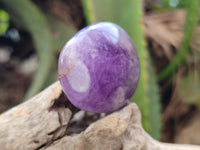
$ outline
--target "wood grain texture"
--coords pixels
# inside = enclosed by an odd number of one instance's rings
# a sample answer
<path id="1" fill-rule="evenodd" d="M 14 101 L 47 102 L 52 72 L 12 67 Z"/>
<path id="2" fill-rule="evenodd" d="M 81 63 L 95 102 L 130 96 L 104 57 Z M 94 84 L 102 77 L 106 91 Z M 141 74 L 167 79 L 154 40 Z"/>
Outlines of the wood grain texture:
<path id="1" fill-rule="evenodd" d="M 130 104 L 120 110 L 109 115 L 93 123 L 84 131 L 78 134 L 70 135 L 71 136 L 66 135 L 67 126 L 72 114 L 65 102 L 68 100 L 62 100 L 62 90 L 58 81 L 51 86 L 28 101 L 15 107 L 0 115 L 0 140 L 1 150 L 200 150 L 200 146 L 191 145 L 169 144 L 156 141 L 145 132 L 141 124 L 141 113 L 138 107 L 134 102 Z"/>
<path id="2" fill-rule="evenodd" d="M 66 126 L 71 116 L 71 111 L 63 106 L 56 109 L 51 109 L 56 100 L 61 94 L 62 90 L 58 81 L 51 86 L 31 99 L 26 102 L 15 107 L 0 115 L 0 141 L 1 149 L 10 150 L 19 149 L 17 150 L 25 149 L 27 150 L 36 149 L 48 143 L 58 137 L 62 135 L 66 129 Z"/>

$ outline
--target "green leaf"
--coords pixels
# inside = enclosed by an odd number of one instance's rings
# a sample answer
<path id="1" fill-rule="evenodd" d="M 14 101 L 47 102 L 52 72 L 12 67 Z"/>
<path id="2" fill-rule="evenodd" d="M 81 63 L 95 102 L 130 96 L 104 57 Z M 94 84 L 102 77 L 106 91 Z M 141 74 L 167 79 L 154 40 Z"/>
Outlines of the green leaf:
<path id="1" fill-rule="evenodd" d="M 158 76 L 158 80 L 161 81 L 167 78 L 172 77 L 172 76 L 175 71 L 183 62 L 186 55 L 189 51 L 189 47 L 191 39 L 198 21 L 199 2 L 199 0 L 190 0 L 189 2 L 188 0 L 187 11 L 187 15 L 185 29 L 184 35 L 181 46 L 177 53 L 175 57 L 170 63 Z"/>
<path id="2" fill-rule="evenodd" d="M 126 30 L 129 35 L 132 39 L 137 49 L 140 61 L 141 69 L 141 74 L 139 84 L 135 93 L 131 101 L 136 102 L 139 106 L 142 113 L 143 118 L 142 122 L 144 127 L 152 136 L 156 138 L 160 138 L 160 131 L 161 127 L 160 118 L 160 105 L 157 84 L 156 86 L 155 76 L 153 73 L 148 52 L 145 45 L 145 40 L 142 26 L 142 1 L 140 0 L 86 0 L 82 0 L 83 5 L 88 24 L 101 21 L 108 21 L 113 22 L 119 25 Z"/>
<path id="3" fill-rule="evenodd" d="M 178 88 L 178 92 L 181 99 L 182 100 L 186 103 L 191 104 L 195 104 L 200 110 L 200 81 L 199 72 L 197 71 L 190 71 L 190 72 L 181 78 L 180 83 L 180 87 Z"/>
<path id="4" fill-rule="evenodd" d="M 162 123 L 161 116 L 161 111 L 160 98 L 159 94 L 158 85 L 156 83 L 156 76 L 153 67 L 150 67 L 152 66 L 152 62 L 150 58 L 151 57 L 147 57 L 147 61 L 149 65 L 149 66 L 147 66 L 148 75 L 149 77 L 147 81 L 148 81 L 148 92 L 147 92 L 149 99 L 150 104 L 148 105 L 149 107 L 149 115 L 150 127 L 149 131 L 153 137 L 157 138 L 158 140 L 161 136 L 161 125 L 162 127 L 161 121 Z"/>
<path id="5" fill-rule="evenodd" d="M 77 32 L 77 29 L 68 23 L 68 24 L 55 17 L 48 15 L 47 18 L 49 24 L 51 28 L 51 30 L 55 36 L 53 36 L 54 43 L 54 47 L 56 53 L 57 52 L 61 50 L 69 39 Z M 56 73 L 57 75 L 57 70 Z"/>
<path id="6" fill-rule="evenodd" d="M 0 35 L 4 34 L 7 30 L 9 26 L 9 16 L 5 11 L 1 10 L 0 11 Z"/>
<path id="7" fill-rule="evenodd" d="M 37 72 L 31 85 L 31 86 L 26 94 L 25 99 L 27 99 L 31 97 L 40 91 L 43 87 L 49 75 L 49 74 L 51 67 L 51 63 L 54 55 L 53 52 L 53 41 L 49 25 L 44 15 L 43 14 L 32 1 L 28 0 L 1 0 L 1 4 L 2 3 L 4 7 L 10 15 L 11 19 L 15 21 L 29 31 L 33 39 L 34 44 L 40 61 L 39 62 L 39 67 Z"/>

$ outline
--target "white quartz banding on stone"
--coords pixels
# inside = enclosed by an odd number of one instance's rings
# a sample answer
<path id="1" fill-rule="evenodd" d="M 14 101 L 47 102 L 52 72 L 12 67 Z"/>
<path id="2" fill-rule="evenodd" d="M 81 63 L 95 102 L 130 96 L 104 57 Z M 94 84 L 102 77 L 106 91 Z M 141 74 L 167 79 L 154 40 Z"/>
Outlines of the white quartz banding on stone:
<path id="1" fill-rule="evenodd" d="M 98 24 L 94 26 L 89 27 L 90 31 L 91 29 L 95 29 L 100 30 L 107 40 L 112 42 L 113 44 L 117 44 L 117 43 L 119 39 L 119 32 L 116 26 L 111 23 L 104 23 L 104 25 Z"/>
<path id="2" fill-rule="evenodd" d="M 121 106 L 123 106 L 125 98 L 125 93 L 123 88 L 122 87 L 118 87 L 117 90 L 113 93 L 112 100 L 113 98 L 112 103 L 113 101 L 112 107 L 115 109 L 117 109 L 120 103 Z"/>
<path id="3" fill-rule="evenodd" d="M 66 76 L 71 87 L 71 88 L 77 92 L 86 92 L 88 90 L 90 83 L 90 74 L 89 74 L 87 66 L 82 62 L 79 60 L 77 60 L 76 64 L 74 66 L 68 73 L 67 75 L 66 73 Z"/>
<path id="4" fill-rule="evenodd" d="M 81 109 L 86 111 L 100 113 L 109 113 L 117 110 L 121 108 L 126 105 L 128 101 L 132 96 L 136 89 L 140 74 L 140 67 L 137 52 L 132 41 L 126 32 L 119 26 L 113 23 L 105 22 L 101 22 L 89 26 L 84 28 L 74 35 L 70 41 L 66 45 L 63 49 L 59 58 L 58 68 L 59 72 L 59 79 L 62 85 L 64 93 L 66 94 L 69 100 L 72 104 Z"/>
<path id="5" fill-rule="evenodd" d="M 117 28 L 112 26 L 113 25 L 107 24 L 106 26 L 108 27 L 104 29 L 103 34 L 106 38 L 107 40 L 112 41 L 113 44 L 117 44 L 117 43 L 119 39 L 119 32 Z M 111 34 L 108 34 L 109 33 Z"/>

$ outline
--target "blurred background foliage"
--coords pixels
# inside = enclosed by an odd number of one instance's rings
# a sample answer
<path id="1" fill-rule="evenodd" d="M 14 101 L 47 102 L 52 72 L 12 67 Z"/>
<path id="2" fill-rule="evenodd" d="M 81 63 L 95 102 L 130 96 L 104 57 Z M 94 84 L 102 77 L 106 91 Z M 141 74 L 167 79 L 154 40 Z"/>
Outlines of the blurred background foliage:
<path id="1" fill-rule="evenodd" d="M 199 5 L 199 0 L 97 0 L 0 0 L 0 95 L 0 113 L 19 103 L 33 96 L 52 83 L 57 80 L 57 61 L 59 53 L 66 42 L 79 30 L 89 24 L 101 21 L 107 21 L 114 22 L 125 29 L 132 39 L 137 49 L 140 60 L 141 70 L 141 75 L 138 87 L 130 102 L 137 102 L 141 110 L 143 118 L 142 122 L 145 129 L 148 132 L 155 138 L 168 142 L 175 142 L 196 144 L 200 144 L 200 134 L 195 131 L 200 131 L 200 79 L 199 75 L 200 69 L 200 48 Z"/>

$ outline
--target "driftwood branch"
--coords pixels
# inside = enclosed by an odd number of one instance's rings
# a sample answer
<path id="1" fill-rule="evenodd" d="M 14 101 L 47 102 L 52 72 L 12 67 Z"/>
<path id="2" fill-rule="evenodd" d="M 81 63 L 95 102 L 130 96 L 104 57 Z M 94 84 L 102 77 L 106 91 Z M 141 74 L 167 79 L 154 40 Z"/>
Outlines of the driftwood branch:
<path id="1" fill-rule="evenodd" d="M 59 100 L 62 92 L 59 82 L 57 82 L 45 90 L 28 101 L 15 107 L 0 115 L 0 141 L 1 149 L 6 150 L 28 150 L 26 149 L 32 150 L 36 149 L 45 150 L 53 150 L 57 149 L 62 150 L 129 150 L 200 150 L 200 146 L 190 145 L 170 144 L 158 142 L 149 136 L 143 129 L 141 123 L 141 117 L 140 112 L 136 104 L 132 103 L 125 107 L 121 110 L 113 113 L 100 120 L 97 121 L 92 124 L 84 131 L 79 134 L 68 136 L 66 135 L 67 125 L 70 119 L 72 112 Z"/>
<path id="2" fill-rule="evenodd" d="M 0 143 L 1 147 L 0 149 L 5 150 L 15 150 L 13 149 L 20 150 L 24 149 L 26 150 L 37 149 L 57 138 L 64 134 L 69 120 L 71 116 L 71 111 L 67 108 L 61 105 L 60 107 L 54 109 L 53 107 L 56 99 L 58 99 L 61 94 L 62 90 L 59 82 L 57 82 L 42 92 L 26 102 L 15 107 L 0 115 Z"/>

